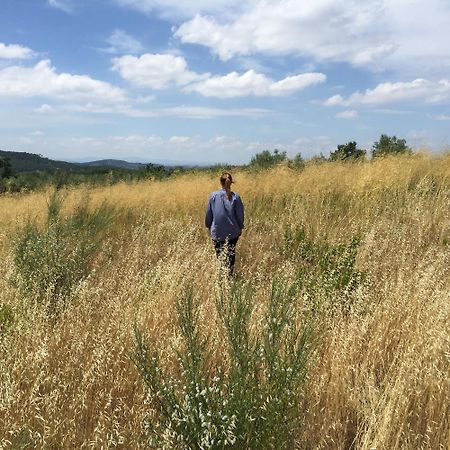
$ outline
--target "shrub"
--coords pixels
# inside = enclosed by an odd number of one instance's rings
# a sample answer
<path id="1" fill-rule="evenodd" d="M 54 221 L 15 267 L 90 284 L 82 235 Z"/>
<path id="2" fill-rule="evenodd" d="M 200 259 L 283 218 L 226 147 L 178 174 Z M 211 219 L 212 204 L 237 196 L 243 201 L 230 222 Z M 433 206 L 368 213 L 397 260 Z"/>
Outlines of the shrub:
<path id="1" fill-rule="evenodd" d="M 330 161 L 352 161 L 363 160 L 366 155 L 366 151 L 361 149 L 357 148 L 357 144 L 354 140 L 343 145 L 338 145 L 336 150 L 330 153 Z"/>
<path id="2" fill-rule="evenodd" d="M 302 156 L 301 153 L 297 153 L 294 157 L 294 158 L 288 161 L 288 166 L 293 169 L 300 170 L 304 169 L 305 165 L 305 161 Z"/>
<path id="3" fill-rule="evenodd" d="M 295 312 L 297 285 L 286 287 L 279 281 L 274 280 L 267 304 L 267 310 L 263 327 L 252 333 L 250 324 L 253 307 L 253 290 L 249 284 L 232 283 L 230 290 L 222 288 L 216 299 L 216 306 L 220 323 L 224 327 L 226 343 L 226 354 L 223 359 L 229 362 L 228 366 L 216 367 L 212 374 L 207 368 L 208 341 L 200 334 L 199 325 L 198 304 L 190 291 L 177 302 L 178 326 L 186 348 L 177 355 L 181 374 L 177 377 L 162 369 L 158 349 L 150 350 L 140 331 L 135 329 L 136 348 L 132 358 L 144 381 L 156 415 L 148 424 L 149 445 L 157 448 L 204 449 L 246 448 L 259 449 L 287 449 L 292 447 L 299 423 L 299 395 L 306 376 L 308 358 L 312 348 L 312 330 L 310 325 L 299 327 Z"/>
<path id="4" fill-rule="evenodd" d="M 61 197 L 55 192 L 48 203 L 47 221 L 44 227 L 39 227 L 35 222 L 29 221 L 19 233 L 15 242 L 15 253 L 14 257 L 15 269 L 14 279 L 23 295 L 28 298 L 40 303 L 47 300 L 52 311 L 56 308 L 63 305 L 76 287 L 89 273 L 96 255 L 105 236 L 105 232 L 114 215 L 114 210 L 105 204 L 91 211 L 88 206 L 87 200 L 80 204 L 70 216 L 63 217 L 61 213 Z"/>
<path id="5" fill-rule="evenodd" d="M 352 305 L 352 296 L 358 287 L 366 281 L 365 275 L 356 269 L 356 258 L 360 240 L 356 235 L 347 242 L 333 245 L 323 241 L 314 241 L 308 238 L 303 227 L 286 227 L 284 234 L 284 239 L 281 250 L 283 256 L 298 264 L 298 283 L 302 285 L 303 298 L 311 303 L 315 310 L 323 306 L 348 310 Z"/>
<path id="6" fill-rule="evenodd" d="M 372 155 L 375 159 L 375 157 L 390 155 L 395 154 L 412 154 L 411 148 L 406 145 L 406 139 L 399 139 L 395 136 L 391 137 L 382 133 L 379 140 L 374 143 L 372 149 Z"/>
<path id="7" fill-rule="evenodd" d="M 286 152 L 280 152 L 276 148 L 272 154 L 269 150 L 265 150 L 261 152 L 256 154 L 251 160 L 249 166 L 252 168 L 262 169 L 266 169 L 271 167 L 284 161 L 287 159 Z"/>

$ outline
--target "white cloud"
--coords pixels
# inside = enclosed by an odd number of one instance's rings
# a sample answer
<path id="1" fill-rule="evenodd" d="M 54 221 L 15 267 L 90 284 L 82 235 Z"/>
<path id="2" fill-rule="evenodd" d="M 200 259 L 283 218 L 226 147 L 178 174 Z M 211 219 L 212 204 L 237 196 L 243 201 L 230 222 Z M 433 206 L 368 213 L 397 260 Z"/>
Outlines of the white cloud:
<path id="1" fill-rule="evenodd" d="M 402 110 L 387 108 L 379 108 L 371 110 L 376 113 L 391 115 L 409 115 L 413 114 L 413 111 L 409 110 Z"/>
<path id="2" fill-rule="evenodd" d="M 26 47 L 20 45 L 14 44 L 5 44 L 0 42 L 0 59 L 28 59 L 34 57 L 34 52 L 30 49 Z"/>
<path id="3" fill-rule="evenodd" d="M 51 7 L 62 10 L 63 11 L 69 14 L 73 12 L 73 5 L 71 1 L 69 0 L 48 0 L 47 4 Z"/>
<path id="4" fill-rule="evenodd" d="M 440 114 L 432 116 L 432 119 L 439 121 L 450 121 L 450 115 L 443 114 Z"/>
<path id="5" fill-rule="evenodd" d="M 344 61 L 356 66 L 377 70 L 392 69 L 403 73 L 424 75 L 433 72 L 443 74 L 450 66 L 450 54 L 447 49 L 450 38 L 450 5 L 447 0 L 430 0 L 426 2 L 415 0 L 321 0 L 310 1 L 297 0 L 254 0 L 242 3 L 244 7 L 232 17 L 212 13 L 203 14 L 200 8 L 196 15 L 181 25 L 174 34 L 184 43 L 192 43 L 207 46 L 224 61 L 238 55 L 266 54 L 273 55 L 287 54 L 308 57 L 316 61 Z M 138 0 L 128 0 L 137 4 Z"/>
<path id="6" fill-rule="evenodd" d="M 358 112 L 355 110 L 345 110 L 347 111 L 343 111 L 336 114 L 336 117 L 340 119 L 354 119 L 358 117 Z"/>
<path id="7" fill-rule="evenodd" d="M 379 0 L 370 0 L 363 5 L 357 0 L 338 1 L 332 0 L 317 0 L 313 3 L 299 0 L 280 0 L 276 2 L 258 0 L 250 3 L 248 10 L 232 20 L 225 22 L 214 17 L 197 14 L 194 18 L 182 24 L 174 34 L 184 43 L 195 43 L 207 46 L 222 59 L 226 60 L 237 55 L 247 55 L 257 53 L 278 54 L 283 53 L 310 56 L 318 60 L 348 61 L 358 65 L 366 64 L 393 51 L 393 46 L 374 25 L 379 21 L 381 9 Z"/>
<path id="8" fill-rule="evenodd" d="M 222 98 L 239 97 L 252 95 L 259 96 L 279 96 L 288 95 L 303 89 L 308 86 L 326 81 L 326 75 L 319 73 L 308 73 L 287 77 L 278 81 L 274 81 L 262 74 L 257 73 L 253 70 L 250 70 L 241 75 L 236 72 L 232 72 L 224 76 L 214 76 L 200 82 L 189 85 L 184 90 L 188 92 L 194 91 L 208 97 L 217 97 Z"/>
<path id="9" fill-rule="evenodd" d="M 183 144 L 190 143 L 188 142 L 192 139 L 190 137 L 186 136 L 171 136 L 168 143 Z"/>
<path id="10" fill-rule="evenodd" d="M 109 47 L 101 49 L 103 51 L 107 53 L 116 54 L 122 54 L 127 53 L 132 54 L 141 53 L 144 49 L 142 44 L 136 39 L 124 31 L 117 28 L 106 40 L 109 45 Z"/>
<path id="11" fill-rule="evenodd" d="M 29 134 L 32 136 L 43 136 L 44 134 L 43 132 L 39 130 L 36 130 L 32 132 Z"/>
<path id="12" fill-rule="evenodd" d="M 56 110 L 55 108 L 47 104 L 42 104 L 41 106 L 35 109 L 35 111 L 42 114 L 46 114 L 55 112 Z"/>
<path id="13" fill-rule="evenodd" d="M 329 98 L 324 102 L 325 106 L 333 106 L 337 105 L 342 104 L 343 100 L 343 98 L 341 95 L 337 94 Z"/>
<path id="14" fill-rule="evenodd" d="M 119 6 L 131 8 L 146 14 L 150 14 L 155 12 L 164 17 L 191 17 L 195 14 L 200 12 L 207 13 L 217 13 L 226 14 L 227 11 L 241 9 L 243 2 L 240 0 L 191 0 L 187 1 L 171 0 L 114 0 Z"/>
<path id="15" fill-rule="evenodd" d="M 397 82 L 393 83 L 389 82 L 379 84 L 373 89 L 368 89 L 363 92 L 355 92 L 346 99 L 340 96 L 334 96 L 329 98 L 325 103 L 327 105 L 372 105 L 419 100 L 429 103 L 436 103 L 450 99 L 450 80 L 441 80 L 437 82 L 419 78 L 409 82 Z"/>
<path id="16" fill-rule="evenodd" d="M 85 75 L 74 75 L 67 73 L 57 73 L 49 60 L 42 60 L 32 67 L 12 66 L 0 70 L 0 96 L 21 97 L 53 97 L 66 100 L 96 100 L 103 103 L 124 101 L 126 98 L 124 91 L 105 82 L 97 80 Z"/>
<path id="17" fill-rule="evenodd" d="M 166 54 L 145 54 L 139 57 L 128 55 L 113 59 L 113 70 L 118 71 L 123 78 L 136 85 L 142 87 L 147 87 L 156 90 L 162 90 L 174 85 L 182 86 L 205 77 L 188 70 L 186 61 L 183 57 Z"/>
<path id="18" fill-rule="evenodd" d="M 100 114 L 114 114 L 137 118 L 154 117 L 176 117 L 196 119 L 207 119 L 223 117 L 243 117 L 258 118 L 266 116 L 272 113 L 272 110 L 261 108 L 217 108 L 197 106 L 187 106 L 185 105 L 161 108 L 143 109 L 124 104 L 114 105 L 99 105 L 88 103 L 83 105 L 70 105 L 65 107 L 64 110 L 70 112 L 74 112 Z"/>

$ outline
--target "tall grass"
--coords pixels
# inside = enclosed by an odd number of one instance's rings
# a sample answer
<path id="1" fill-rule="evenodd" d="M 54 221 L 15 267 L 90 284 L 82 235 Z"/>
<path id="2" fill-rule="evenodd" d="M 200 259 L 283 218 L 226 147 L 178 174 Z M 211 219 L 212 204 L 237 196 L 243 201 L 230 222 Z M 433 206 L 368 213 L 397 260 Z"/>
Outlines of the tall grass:
<path id="1" fill-rule="evenodd" d="M 421 156 L 390 158 L 359 164 L 330 163 L 307 166 L 300 172 L 282 166 L 264 173 L 235 173 L 236 186 L 246 206 L 246 228 L 237 248 L 237 281 L 224 287 L 212 246 L 202 226 L 207 194 L 216 188 L 217 180 L 208 173 L 156 182 L 148 181 L 90 189 L 90 214 L 107 202 L 117 210 L 101 237 L 102 257 L 86 258 L 89 275 L 79 278 L 57 320 L 49 328 L 47 312 L 40 302 L 24 301 L 24 292 L 9 281 L 20 265 L 17 259 L 17 233 L 30 221 L 42 237 L 49 231 L 47 202 L 50 192 L 0 197 L 0 312 L 0 448 L 157 448 L 177 437 L 180 448 L 195 448 L 211 436 L 198 420 L 200 408 L 208 413 L 223 448 L 268 448 L 275 446 L 303 449 L 447 449 L 450 444 L 450 336 L 447 329 L 450 322 L 450 158 Z M 60 224 L 68 227 L 87 191 L 82 188 L 62 190 L 65 200 L 58 214 Z M 183 428 L 160 409 L 172 401 L 181 408 L 176 420 L 193 418 L 195 426 Z M 167 398 L 147 376 L 158 368 L 159 382 L 166 382 L 173 392 Z M 289 385 L 286 371 L 298 361 L 298 377 Z M 71 248 L 68 232 L 56 257 Z M 23 267 L 32 272 L 45 269 L 38 261 Z M 86 246 L 96 243 L 96 232 L 86 236 Z M 185 350 L 198 344 L 199 358 Z M 61 256 L 58 260 L 65 271 L 71 263 Z M 314 339 L 314 352 L 307 351 L 310 339 Z M 193 374 L 201 375 L 192 386 Z M 187 413 L 189 404 L 198 412 Z M 228 399 L 225 411 L 220 399 Z M 312 335 L 306 324 L 314 323 Z M 209 441 L 210 448 L 220 448 Z"/>

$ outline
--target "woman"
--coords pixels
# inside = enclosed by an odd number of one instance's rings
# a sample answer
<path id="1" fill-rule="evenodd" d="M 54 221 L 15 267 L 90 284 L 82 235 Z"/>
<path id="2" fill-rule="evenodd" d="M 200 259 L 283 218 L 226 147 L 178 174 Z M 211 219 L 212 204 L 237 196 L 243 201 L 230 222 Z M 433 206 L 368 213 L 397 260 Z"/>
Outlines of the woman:
<path id="1" fill-rule="evenodd" d="M 217 257 L 219 257 L 225 252 L 224 259 L 229 275 L 233 274 L 235 259 L 235 251 L 236 245 L 244 227 L 244 206 L 238 194 L 231 191 L 232 175 L 225 171 L 220 178 L 222 189 L 214 192 L 210 195 L 205 217 L 205 224 L 213 241 Z"/>

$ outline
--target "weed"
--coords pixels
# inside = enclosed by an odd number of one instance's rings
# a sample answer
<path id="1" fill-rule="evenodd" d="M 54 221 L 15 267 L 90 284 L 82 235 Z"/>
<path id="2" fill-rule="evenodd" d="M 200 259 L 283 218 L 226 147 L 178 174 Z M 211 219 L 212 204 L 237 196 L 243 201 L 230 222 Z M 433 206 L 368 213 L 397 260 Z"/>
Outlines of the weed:
<path id="1" fill-rule="evenodd" d="M 151 403 L 158 413 L 148 425 L 150 444 L 163 448 L 202 449 L 243 448 L 261 449 L 276 448 L 283 449 L 292 448 L 293 438 L 298 425 L 298 398 L 306 376 L 308 357 L 311 350 L 312 334 L 310 326 L 299 327 L 294 312 L 297 289 L 295 285 L 285 288 L 281 282 L 274 281 L 268 300 L 264 326 L 256 335 L 252 335 L 250 328 L 253 305 L 253 290 L 249 284 L 233 283 L 229 290 L 221 286 L 216 301 L 217 312 L 225 332 L 228 366 L 217 367 L 212 374 L 206 370 L 208 341 L 200 334 L 198 319 L 198 304 L 190 292 L 177 302 L 178 326 L 184 341 L 185 350 L 176 354 L 181 369 L 179 379 L 165 372 L 161 366 L 158 350 L 150 351 L 140 331 L 135 329 L 136 350 L 132 357 L 147 387 Z"/>
<path id="2" fill-rule="evenodd" d="M 91 212 L 86 201 L 80 204 L 71 215 L 64 217 L 61 212 L 62 203 L 60 195 L 55 192 L 48 203 L 46 225 L 41 228 L 34 222 L 29 221 L 19 233 L 16 239 L 14 252 L 15 273 L 14 280 L 22 293 L 25 297 L 38 303 L 42 303 L 47 300 L 52 311 L 62 306 L 79 283 L 89 275 L 93 261 L 100 248 L 106 230 L 114 215 L 114 209 L 104 204 Z"/>

